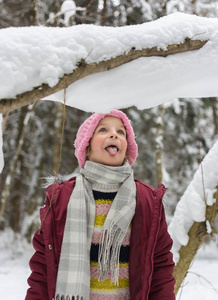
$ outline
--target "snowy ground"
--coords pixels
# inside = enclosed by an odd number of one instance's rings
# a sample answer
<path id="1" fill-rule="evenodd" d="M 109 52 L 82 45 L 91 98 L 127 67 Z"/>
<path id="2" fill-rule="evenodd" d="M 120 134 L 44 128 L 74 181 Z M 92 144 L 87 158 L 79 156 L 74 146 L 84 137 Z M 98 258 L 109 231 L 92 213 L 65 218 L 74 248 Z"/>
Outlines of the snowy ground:
<path id="1" fill-rule="evenodd" d="M 27 244 L 21 244 L 19 240 L 15 240 L 13 246 L 9 246 L 13 238 L 10 232 L 6 234 L 0 234 L 0 291 L 1 299 L 8 300 L 24 300 L 28 286 L 26 281 L 30 273 L 28 262 L 33 252 L 32 246 Z M 185 280 L 181 295 L 178 292 L 177 300 L 218 300 L 218 249 L 214 242 L 214 244 L 202 248 L 199 252 L 190 270 L 190 273 Z"/>

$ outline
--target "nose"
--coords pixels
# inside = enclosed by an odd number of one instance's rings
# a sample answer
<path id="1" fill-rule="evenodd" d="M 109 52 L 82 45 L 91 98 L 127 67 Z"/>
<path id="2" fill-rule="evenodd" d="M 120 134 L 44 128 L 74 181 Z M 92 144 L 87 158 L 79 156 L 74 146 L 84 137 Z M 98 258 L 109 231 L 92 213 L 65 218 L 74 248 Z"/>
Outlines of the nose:
<path id="1" fill-rule="evenodd" d="M 117 139 L 118 138 L 116 130 L 111 130 L 110 134 L 110 138 L 114 138 Z"/>
<path id="2" fill-rule="evenodd" d="M 111 136 L 110 134 L 110 138 L 114 138 L 117 139 L 117 135 L 116 134 L 112 134 Z"/>

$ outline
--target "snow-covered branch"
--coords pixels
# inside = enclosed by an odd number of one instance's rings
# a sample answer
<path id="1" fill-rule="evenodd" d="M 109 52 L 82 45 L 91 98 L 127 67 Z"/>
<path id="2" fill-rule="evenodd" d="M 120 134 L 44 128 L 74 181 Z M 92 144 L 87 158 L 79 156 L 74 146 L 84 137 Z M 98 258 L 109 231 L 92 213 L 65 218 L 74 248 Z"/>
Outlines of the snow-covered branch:
<path id="1" fill-rule="evenodd" d="M 127 53 L 125 53 L 114 58 L 96 63 L 87 64 L 85 59 L 81 59 L 77 64 L 77 68 L 70 74 L 64 75 L 55 86 L 51 87 L 49 85 L 45 84 L 32 90 L 16 96 L 16 99 L 0 99 L 0 112 L 6 112 L 26 105 L 31 104 L 39 100 L 66 88 L 73 83 L 84 77 L 97 73 L 110 70 L 137 59 L 143 57 L 149 57 L 153 56 L 166 57 L 169 55 L 176 54 L 188 51 L 198 50 L 205 45 L 207 41 L 193 40 L 186 38 L 184 43 L 180 44 L 169 45 L 165 50 L 161 49 L 157 47 L 148 48 L 140 50 L 136 50 L 133 48 Z"/>
<path id="2" fill-rule="evenodd" d="M 195 174 L 193 179 L 187 188 L 181 199 L 178 203 L 172 220 L 169 226 L 169 232 L 173 240 L 173 246 L 172 250 L 174 255 L 174 259 L 177 263 L 175 270 L 176 284 L 175 291 L 177 292 L 183 280 L 187 273 L 191 263 L 194 257 L 202 243 L 206 235 L 212 232 L 211 227 L 217 212 L 218 194 L 217 188 L 218 186 L 218 170 L 217 166 L 218 156 L 218 140 L 205 157 Z"/>
<path id="3" fill-rule="evenodd" d="M 153 107 L 177 97 L 207 97 L 218 96 L 218 85 L 216 84 L 218 75 L 218 59 L 216 54 L 218 45 L 218 20 L 213 18 L 205 18 L 179 13 L 175 13 L 151 22 L 139 25 L 119 27 L 104 27 L 92 25 L 79 25 L 66 28 L 29 27 L 21 28 L 9 28 L 0 30 L 1 43 L 0 48 L 0 112 L 7 111 L 14 108 L 34 102 L 45 97 L 50 100 L 63 101 L 62 96 L 48 96 L 68 86 L 66 104 L 78 108 L 88 111 L 107 111 L 114 107 L 119 108 L 135 105 L 140 109 L 150 107 L 148 102 L 141 99 L 151 99 Z M 120 97 L 128 87 L 129 91 L 124 103 Z M 86 102 L 87 92 L 90 100 Z M 101 98 L 101 105 L 96 100 Z M 189 50 L 201 49 L 195 52 Z"/>
<path id="4" fill-rule="evenodd" d="M 192 262 L 197 252 L 202 245 L 205 237 L 209 234 L 213 235 L 214 231 L 212 228 L 212 224 L 217 214 L 218 202 L 218 186 L 217 184 L 216 191 L 214 194 L 214 199 L 215 201 L 212 206 L 206 205 L 206 220 L 203 222 L 194 222 L 190 229 L 188 233 L 189 240 L 186 246 L 181 246 L 179 252 L 180 258 L 176 266 L 175 265 L 174 275 L 176 279 L 175 289 L 175 293 L 177 293 L 182 284 L 183 281 L 189 271 Z"/>

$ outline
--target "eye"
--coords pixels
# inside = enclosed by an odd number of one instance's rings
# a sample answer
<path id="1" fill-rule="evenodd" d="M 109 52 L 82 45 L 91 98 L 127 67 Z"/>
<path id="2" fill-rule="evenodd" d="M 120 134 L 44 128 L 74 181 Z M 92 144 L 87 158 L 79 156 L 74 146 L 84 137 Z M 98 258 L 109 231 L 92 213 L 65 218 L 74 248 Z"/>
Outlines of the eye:
<path id="1" fill-rule="evenodd" d="M 103 127 L 99 129 L 99 132 L 106 132 L 107 131 L 106 128 Z"/>
<path id="2" fill-rule="evenodd" d="M 121 129 L 117 131 L 119 132 L 117 133 L 124 135 L 125 135 L 125 131 Z"/>

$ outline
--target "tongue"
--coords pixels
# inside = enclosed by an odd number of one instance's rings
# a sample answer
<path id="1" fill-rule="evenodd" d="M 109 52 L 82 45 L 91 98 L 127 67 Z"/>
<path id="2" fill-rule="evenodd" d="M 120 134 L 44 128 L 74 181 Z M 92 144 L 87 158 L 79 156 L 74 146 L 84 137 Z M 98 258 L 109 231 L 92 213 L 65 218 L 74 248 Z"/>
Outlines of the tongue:
<path id="1" fill-rule="evenodd" d="M 106 150 L 110 153 L 109 154 L 113 156 L 116 155 L 117 151 L 117 148 L 112 146 L 109 147 L 108 146 Z"/>

